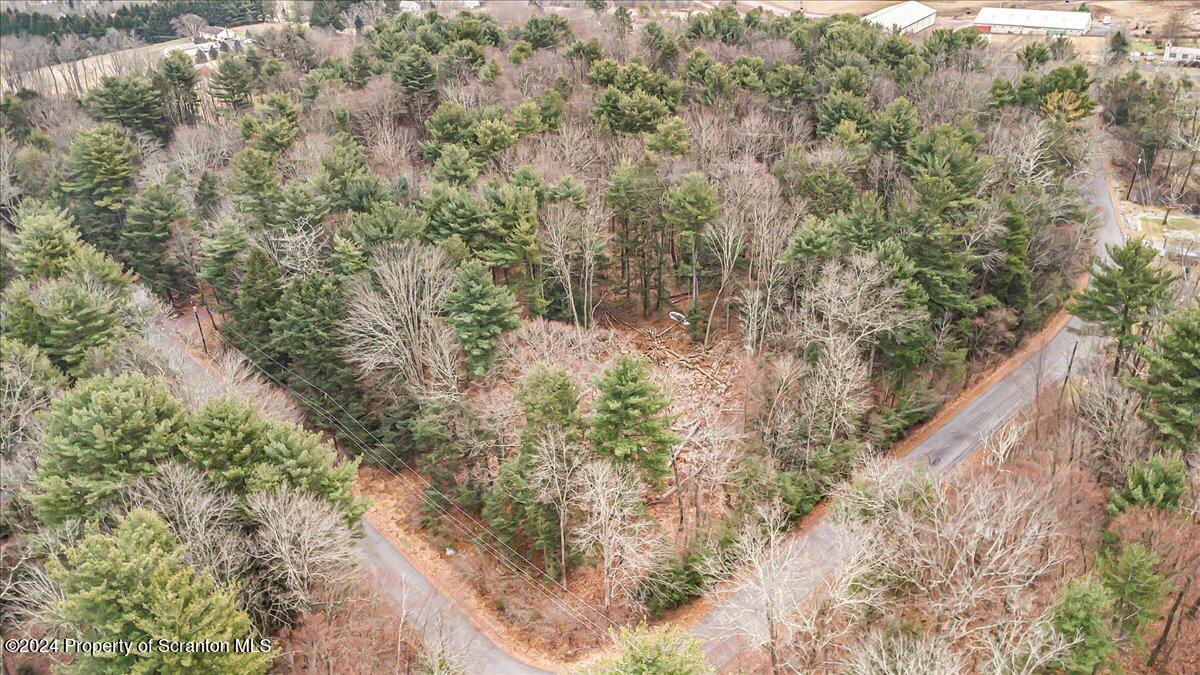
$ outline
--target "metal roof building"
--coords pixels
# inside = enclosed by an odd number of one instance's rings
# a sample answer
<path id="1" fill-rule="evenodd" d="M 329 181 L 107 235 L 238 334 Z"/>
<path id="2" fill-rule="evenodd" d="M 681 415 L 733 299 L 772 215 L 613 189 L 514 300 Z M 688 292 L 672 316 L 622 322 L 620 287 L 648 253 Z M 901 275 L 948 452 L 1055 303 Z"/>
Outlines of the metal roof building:
<path id="1" fill-rule="evenodd" d="M 999 33 L 1065 35 L 1082 35 L 1091 27 L 1091 16 L 1089 12 L 1022 9 L 986 7 L 980 9 L 974 23 L 975 27 L 982 32 Z"/>
<path id="2" fill-rule="evenodd" d="M 865 16 L 863 20 L 880 26 L 887 31 L 895 30 L 902 34 L 916 33 L 932 26 L 936 18 L 936 10 L 919 2 L 911 0 L 890 6 Z"/>

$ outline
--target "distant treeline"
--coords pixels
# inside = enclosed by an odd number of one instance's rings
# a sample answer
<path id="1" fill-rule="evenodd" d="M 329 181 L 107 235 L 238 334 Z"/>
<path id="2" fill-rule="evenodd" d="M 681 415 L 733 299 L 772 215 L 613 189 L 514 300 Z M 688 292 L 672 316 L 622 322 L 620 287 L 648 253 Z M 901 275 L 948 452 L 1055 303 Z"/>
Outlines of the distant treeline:
<path id="1" fill-rule="evenodd" d="M 157 2 L 123 6 L 111 14 L 88 13 L 72 14 L 56 17 L 37 12 L 16 11 L 7 6 L 0 16 L 0 35 L 37 35 L 59 40 L 63 35 L 73 34 L 83 37 L 100 37 L 110 28 L 131 31 L 145 42 L 155 42 L 173 39 L 176 35 L 170 23 L 173 18 L 185 14 L 195 14 L 207 20 L 210 25 L 226 26 L 264 21 L 266 16 L 263 0 L 162 0 Z"/>

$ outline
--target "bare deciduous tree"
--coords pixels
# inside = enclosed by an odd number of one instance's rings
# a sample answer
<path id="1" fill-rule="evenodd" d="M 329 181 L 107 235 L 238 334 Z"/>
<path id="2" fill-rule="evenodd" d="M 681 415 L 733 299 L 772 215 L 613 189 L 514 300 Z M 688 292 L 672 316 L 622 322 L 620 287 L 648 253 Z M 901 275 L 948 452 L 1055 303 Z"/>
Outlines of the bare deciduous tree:
<path id="1" fill-rule="evenodd" d="M 452 272 L 444 253 L 438 248 L 416 244 L 385 246 L 371 255 L 371 280 L 358 283 L 351 291 L 346 321 L 341 326 L 348 343 L 346 356 L 367 375 L 377 375 L 390 384 L 417 386 L 425 382 L 430 359 L 436 348 L 436 341 L 445 340 L 446 333 L 438 329 L 442 299 L 452 286 Z"/>
<path id="2" fill-rule="evenodd" d="M 606 612 L 611 612 L 615 603 L 628 601 L 636 584 L 654 569 L 661 550 L 652 523 L 642 518 L 641 513 L 643 507 L 640 486 L 627 477 L 626 473 L 607 460 L 592 460 L 582 468 L 575 503 L 582 516 L 572 535 L 578 549 L 599 559 L 602 573 L 603 601 Z"/>
<path id="3" fill-rule="evenodd" d="M 527 478 L 536 495 L 536 499 L 553 507 L 558 515 L 560 552 L 560 559 L 563 565 L 562 574 L 562 585 L 565 591 L 568 587 L 566 567 L 568 520 L 569 513 L 586 459 L 586 454 L 579 445 L 570 441 L 562 428 L 552 426 L 535 444 L 531 462 L 531 469 Z"/>
<path id="4" fill-rule="evenodd" d="M 209 25 L 206 19 L 198 15 L 197 14 L 183 14 L 171 19 L 170 24 L 177 34 L 195 41 L 196 37 L 200 35 L 202 30 Z"/>

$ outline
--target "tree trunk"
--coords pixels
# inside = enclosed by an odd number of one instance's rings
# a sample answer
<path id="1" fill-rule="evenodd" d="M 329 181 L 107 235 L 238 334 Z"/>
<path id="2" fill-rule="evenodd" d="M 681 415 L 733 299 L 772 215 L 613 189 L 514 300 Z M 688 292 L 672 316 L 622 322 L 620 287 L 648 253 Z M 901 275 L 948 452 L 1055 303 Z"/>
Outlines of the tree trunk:
<path id="1" fill-rule="evenodd" d="M 1189 574 L 1184 585 L 1178 592 L 1169 612 L 1161 634 L 1150 655 L 1147 661 L 1147 667 L 1153 667 L 1166 643 L 1171 632 L 1178 611 L 1184 597 L 1194 581 L 1194 576 Z"/>

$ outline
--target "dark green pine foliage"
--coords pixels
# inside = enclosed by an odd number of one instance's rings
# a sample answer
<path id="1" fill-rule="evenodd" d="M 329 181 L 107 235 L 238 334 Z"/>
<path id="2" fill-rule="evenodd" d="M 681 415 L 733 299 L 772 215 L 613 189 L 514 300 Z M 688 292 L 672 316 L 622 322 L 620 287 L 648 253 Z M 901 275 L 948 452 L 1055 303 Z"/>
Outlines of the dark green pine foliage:
<path id="1" fill-rule="evenodd" d="M 362 88 L 371 78 L 373 74 L 374 65 L 371 58 L 370 51 L 365 45 L 358 45 L 352 49 L 349 61 L 349 77 L 347 81 L 353 88 L 358 89 Z"/>
<path id="2" fill-rule="evenodd" d="M 244 57 L 226 57 L 219 61 L 215 72 L 209 85 L 210 93 L 220 103 L 233 110 L 242 110 L 251 107 L 253 92 L 257 78 L 253 68 L 249 65 Z"/>
<path id="3" fill-rule="evenodd" d="M 182 448 L 183 454 L 190 463 L 204 470 L 214 479 L 238 494 L 245 494 L 256 463 L 267 438 L 269 426 L 254 407 L 233 399 L 215 398 L 205 403 L 204 407 L 189 419 Z"/>
<path id="4" fill-rule="evenodd" d="M 277 266 L 260 248 L 254 247 L 243 264 L 240 284 L 229 313 L 230 329 L 223 332 L 224 336 L 247 357 L 265 371 L 278 375 L 282 374 L 280 367 L 273 362 L 281 360 L 279 352 L 274 345 L 272 327 L 273 322 L 280 316 L 282 279 Z"/>
<path id="5" fill-rule="evenodd" d="M 1095 673 L 1115 648 L 1113 630 L 1110 625 L 1110 618 L 1114 609 L 1114 596 L 1096 577 L 1088 576 L 1074 579 L 1064 587 L 1061 598 L 1052 611 L 1052 622 L 1055 629 L 1071 646 L 1059 660 L 1058 665 L 1069 674 Z"/>
<path id="6" fill-rule="evenodd" d="M 903 218 L 906 231 L 900 236 L 906 247 L 906 253 L 915 265 L 915 279 L 922 287 L 928 296 L 930 313 L 935 317 L 950 315 L 967 316 L 974 314 L 976 307 L 972 298 L 971 285 L 974 279 L 972 268 L 975 257 L 966 250 L 962 237 L 962 232 L 940 217 L 923 209 L 919 208 Z"/>
<path id="7" fill-rule="evenodd" d="M 185 219 L 182 202 L 171 187 L 163 185 L 155 185 L 140 192 L 128 211 L 125 226 L 121 232 L 123 245 L 130 267 L 158 293 L 168 293 L 167 287 L 174 285 L 176 272 L 168 259 L 166 246 L 171 236 L 171 226 Z"/>
<path id="8" fill-rule="evenodd" d="M 1004 257 L 991 282 L 991 289 L 996 298 L 1015 311 L 1022 320 L 1029 310 L 1031 302 L 1031 274 L 1028 266 L 1029 230 L 1027 220 L 1018 210 L 1016 203 L 1010 199 L 1006 199 L 1005 206 L 1009 211 L 1004 220 L 1005 233 L 1000 242 L 1000 248 Z"/>
<path id="9" fill-rule="evenodd" d="M 174 125 L 195 123 L 198 104 L 196 89 L 197 76 L 192 59 L 181 51 L 174 51 L 165 57 L 159 70 L 154 73 L 153 82 L 161 97 L 168 117 Z"/>
<path id="10" fill-rule="evenodd" d="M 1088 288 L 1076 297 L 1070 309 L 1080 319 L 1096 325 L 1101 333 L 1116 340 L 1117 347 L 1113 373 L 1118 373 L 1127 362 L 1134 348 L 1143 341 L 1142 328 L 1155 312 L 1167 299 L 1174 277 L 1169 271 L 1157 268 L 1154 263 L 1157 255 L 1154 249 L 1135 239 L 1120 246 L 1109 246 L 1107 250 L 1112 263 L 1098 262 L 1093 265 L 1091 282 Z"/>
<path id="11" fill-rule="evenodd" d="M 185 423 L 183 409 L 162 386 L 138 374 L 116 377 L 100 376 L 82 382 L 52 405 L 46 419 L 45 445 L 39 461 L 34 502 L 40 517 L 49 524 L 57 524 L 71 518 L 93 519 L 105 516 L 107 508 L 115 504 L 122 489 L 155 470 L 155 465 L 177 453 Z"/>
<path id="12" fill-rule="evenodd" d="M 482 261 L 471 260 L 462 264 L 455 274 L 455 285 L 445 298 L 446 321 L 454 330 L 458 340 L 466 355 L 467 368 L 473 375 L 482 376 L 491 363 L 499 335 L 519 326 L 515 299 L 510 290 L 494 283 L 490 271 Z"/>
<path id="13" fill-rule="evenodd" d="M 124 328 L 114 306 L 113 298 L 104 289 L 82 284 L 71 278 L 64 277 L 40 284 L 35 291 L 27 280 L 17 280 L 11 284 L 0 307 L 0 326 L 6 336 L 40 348 L 53 364 L 67 374 L 74 376 L 83 375 L 91 350 L 107 347 L 122 335 Z"/>
<path id="14" fill-rule="evenodd" d="M 1119 513 L 1132 506 L 1143 504 L 1147 504 L 1160 509 L 1178 509 L 1180 500 L 1188 485 L 1187 467 L 1179 456 L 1168 457 L 1153 455 L 1143 461 L 1130 465 L 1127 471 L 1125 485 L 1119 492 L 1115 490 L 1108 510 L 1114 514 Z"/>
<path id="15" fill-rule="evenodd" d="M 648 361 L 623 354 L 604 374 L 597 382 L 600 392 L 590 424 L 588 436 L 595 444 L 597 451 L 637 466 L 646 480 L 656 486 L 670 472 L 670 456 L 672 448 L 680 439 L 669 429 L 673 418 L 665 413 L 671 402 L 662 392 L 660 386 L 650 378 Z"/>
<path id="16" fill-rule="evenodd" d="M 234 285 L 239 264 L 245 251 L 246 243 L 245 237 L 240 227 L 231 222 L 221 223 L 213 236 L 205 240 L 203 246 L 203 256 L 198 278 L 210 285 L 218 300 L 224 303 L 235 297 Z"/>
<path id="17" fill-rule="evenodd" d="M 117 254 L 119 246 L 118 229 L 132 195 L 137 149 L 123 132 L 111 124 L 102 124 L 79 133 L 70 147 L 62 190 L 73 199 L 73 210 L 78 228 L 84 239 L 106 253 Z"/>
<path id="18" fill-rule="evenodd" d="M 197 216 L 202 219 L 212 218 L 220 204 L 221 196 L 219 184 L 215 174 L 208 170 L 204 170 L 197 180 L 194 192 L 193 201 Z"/>
<path id="19" fill-rule="evenodd" d="M 83 98 L 83 104 L 90 114 L 101 120 L 121 125 L 136 133 L 147 134 L 161 141 L 169 140 L 173 126 L 163 102 L 160 90 L 149 80 L 136 74 L 119 77 L 104 77 L 99 86 L 89 91 Z"/>
<path id="20" fill-rule="evenodd" d="M 239 603 L 234 589 L 223 588 L 206 572 L 198 571 L 185 561 L 185 548 L 166 522 L 151 511 L 135 508 L 108 534 L 93 529 L 68 549 L 62 559 L 55 558 L 46 566 L 49 577 L 61 592 L 55 614 L 82 639 L 112 644 L 156 644 L 161 640 L 176 642 L 232 644 L 236 641 L 250 641 L 257 632 Z M 238 650 L 200 654 L 180 650 L 150 649 L 140 654 L 135 646 L 131 653 L 78 654 L 72 667 L 87 673 L 232 673 L 260 675 L 266 672 L 271 659 L 267 652 Z"/>
<path id="21" fill-rule="evenodd" d="M 1144 379 L 1133 381 L 1133 385 L 1140 390 L 1147 404 L 1141 414 L 1157 431 L 1164 446 L 1187 452 L 1200 445 L 1200 310 L 1193 309 L 1168 319 L 1166 328 L 1152 348 L 1141 351 L 1147 365 Z"/>
<path id="22" fill-rule="evenodd" d="M 258 227 L 267 227 L 275 223 L 278 218 L 281 198 L 279 174 L 274 165 L 271 155 L 255 148 L 247 148 L 234 157 L 232 175 L 228 182 L 228 191 L 240 211 L 251 217 L 254 225 Z"/>
<path id="23" fill-rule="evenodd" d="M 282 295 L 277 316 L 272 323 L 275 348 L 287 356 L 290 371 L 286 375 L 290 387 L 301 394 L 301 401 L 310 412 L 310 419 L 333 432 L 349 447 L 356 447 L 355 438 L 367 443 L 369 439 L 358 421 L 364 418 L 362 400 L 353 371 L 343 355 L 343 344 L 338 327 L 343 320 L 346 302 L 340 277 L 326 274 L 311 274 L 293 282 Z"/>
<path id="24" fill-rule="evenodd" d="M 414 45 L 405 50 L 394 62 L 391 73 L 392 78 L 401 92 L 405 102 L 411 106 L 436 101 L 438 96 L 437 83 L 437 70 L 432 56 L 423 48 Z"/>
<path id="25" fill-rule="evenodd" d="M 1129 637 L 1135 645 L 1142 647 L 1143 643 L 1140 634 L 1145 625 L 1159 616 L 1158 607 L 1162 601 L 1168 587 L 1164 578 L 1155 571 L 1159 563 L 1158 557 L 1141 543 L 1129 543 L 1124 546 L 1119 556 L 1110 553 L 1102 557 L 1099 563 L 1102 581 L 1114 598 L 1114 621 L 1118 636 Z"/>

